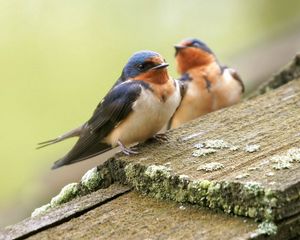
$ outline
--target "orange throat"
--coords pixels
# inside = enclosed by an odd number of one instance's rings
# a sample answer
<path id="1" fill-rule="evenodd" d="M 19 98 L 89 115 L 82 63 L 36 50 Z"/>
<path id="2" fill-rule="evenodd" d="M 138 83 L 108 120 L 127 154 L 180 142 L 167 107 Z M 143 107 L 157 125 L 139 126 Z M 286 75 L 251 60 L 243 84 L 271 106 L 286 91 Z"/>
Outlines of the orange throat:
<path id="1" fill-rule="evenodd" d="M 188 48 L 181 50 L 176 57 L 177 68 L 177 72 L 180 74 L 186 73 L 189 70 L 196 67 L 205 66 L 210 64 L 215 61 L 215 57 L 213 55 L 201 50 L 193 48 Z"/>
<path id="2" fill-rule="evenodd" d="M 163 68 L 165 69 L 159 69 L 146 72 L 139 75 L 138 77 L 134 78 L 134 80 L 141 80 L 148 83 L 158 84 L 161 85 L 166 83 L 169 81 L 170 77 L 167 71 L 167 69 Z"/>

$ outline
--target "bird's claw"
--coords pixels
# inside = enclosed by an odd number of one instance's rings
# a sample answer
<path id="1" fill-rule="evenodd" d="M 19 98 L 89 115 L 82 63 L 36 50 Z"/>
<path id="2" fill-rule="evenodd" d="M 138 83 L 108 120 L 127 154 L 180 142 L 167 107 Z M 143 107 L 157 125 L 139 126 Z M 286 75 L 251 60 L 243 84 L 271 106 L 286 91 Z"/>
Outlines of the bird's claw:
<path id="1" fill-rule="evenodd" d="M 160 142 L 165 142 L 169 141 L 169 139 L 168 135 L 167 135 L 164 133 L 160 133 L 155 135 L 154 134 L 153 139 L 154 139 Z"/>
<path id="2" fill-rule="evenodd" d="M 118 142 L 119 147 L 120 145 L 121 150 L 124 154 L 128 156 L 129 155 L 134 154 L 138 154 L 137 150 L 136 152 L 137 148 L 127 148 L 124 144 L 119 141 Z"/>
<path id="3" fill-rule="evenodd" d="M 137 151 L 133 151 L 133 150 L 129 148 L 126 148 L 122 149 L 121 147 L 122 152 L 126 155 L 128 156 L 132 154 L 138 154 L 138 152 Z"/>

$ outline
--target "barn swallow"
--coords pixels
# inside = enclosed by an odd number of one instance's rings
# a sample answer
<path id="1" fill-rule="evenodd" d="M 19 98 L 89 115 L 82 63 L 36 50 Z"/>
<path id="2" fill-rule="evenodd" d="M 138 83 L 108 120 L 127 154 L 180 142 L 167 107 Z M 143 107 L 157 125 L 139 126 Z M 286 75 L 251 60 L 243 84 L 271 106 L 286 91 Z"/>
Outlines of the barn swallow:
<path id="1" fill-rule="evenodd" d="M 81 161 L 100 154 L 109 150 L 119 145 L 123 153 L 128 155 L 137 153 L 128 147 L 134 143 L 142 142 L 152 137 L 166 125 L 179 105 L 181 100 L 181 87 L 180 82 L 171 78 L 168 73 L 167 69 L 168 65 L 161 55 L 152 51 L 141 51 L 136 53 L 129 59 L 122 72 L 121 76 L 117 82 L 98 105 L 91 118 L 81 126 L 62 135 L 55 139 L 40 143 L 40 148 L 56 143 L 71 137 L 78 136 L 78 140 L 71 150 L 62 158 L 55 162 L 52 169 L 54 169 Z"/>
<path id="2" fill-rule="evenodd" d="M 182 82 L 186 84 L 187 89 L 180 105 L 176 111 L 169 124 L 170 128 L 175 128 L 186 122 L 199 117 L 205 114 L 234 104 L 239 102 L 244 91 L 244 86 L 242 80 L 234 69 L 221 65 L 212 50 L 203 42 L 197 39 L 185 39 L 177 45 L 175 45 L 175 56 L 178 73 L 182 76 L 178 79 Z"/>

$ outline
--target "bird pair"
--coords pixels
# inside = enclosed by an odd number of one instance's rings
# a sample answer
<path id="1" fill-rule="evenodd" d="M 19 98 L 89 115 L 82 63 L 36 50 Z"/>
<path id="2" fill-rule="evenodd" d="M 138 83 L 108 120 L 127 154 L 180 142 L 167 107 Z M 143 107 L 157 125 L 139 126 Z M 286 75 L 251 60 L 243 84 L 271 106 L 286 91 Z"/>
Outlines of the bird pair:
<path id="1" fill-rule="evenodd" d="M 130 58 L 124 68 L 120 77 L 112 88 L 98 105 L 91 118 L 81 126 L 54 139 L 40 143 L 39 148 L 47 146 L 75 136 L 80 137 L 71 150 L 62 158 L 54 163 L 52 169 L 78 162 L 103 153 L 117 146 L 121 148 L 122 152 L 128 155 L 138 153 L 129 147 L 131 144 L 141 142 L 153 137 L 166 125 L 170 128 L 175 128 L 184 123 L 212 111 L 237 103 L 240 99 L 244 88 L 241 80 L 233 69 L 220 65 L 215 55 L 206 44 L 196 39 L 186 39 L 175 46 L 176 51 L 175 56 L 177 64 L 177 69 L 181 77 L 177 80 L 170 77 L 167 70 L 168 64 L 160 54 L 152 51 L 139 51 Z"/>

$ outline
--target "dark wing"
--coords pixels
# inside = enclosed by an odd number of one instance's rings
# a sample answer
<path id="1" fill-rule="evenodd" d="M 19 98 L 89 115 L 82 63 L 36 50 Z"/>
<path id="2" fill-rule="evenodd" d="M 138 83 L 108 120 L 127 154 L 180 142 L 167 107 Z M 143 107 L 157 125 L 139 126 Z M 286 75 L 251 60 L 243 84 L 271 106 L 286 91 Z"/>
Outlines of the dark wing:
<path id="1" fill-rule="evenodd" d="M 192 81 L 193 79 L 190 75 L 189 73 L 186 73 L 182 74 L 177 80 L 173 80 L 178 84 L 179 84 L 180 92 L 181 96 L 181 100 L 182 100 L 186 93 L 188 85 L 188 82 Z"/>
<path id="2" fill-rule="evenodd" d="M 187 89 L 187 81 L 181 81 L 179 78 L 178 80 L 174 80 L 176 84 L 178 84 L 180 90 L 181 98 L 181 102 L 184 97 L 186 93 Z M 167 125 L 167 129 L 168 131 L 171 127 L 171 123 L 172 125 L 173 118 L 177 110 L 180 106 L 181 103 L 180 103 L 175 111 L 173 115 L 169 121 Z"/>
<path id="3" fill-rule="evenodd" d="M 245 87 L 243 82 L 239 74 L 234 69 L 230 68 L 230 71 L 233 78 L 239 82 L 242 88 L 242 93 L 246 92 L 245 91 Z"/>
<path id="4" fill-rule="evenodd" d="M 184 82 L 193 80 L 192 79 L 192 78 L 189 73 L 185 73 L 181 75 L 179 79 L 178 77 L 178 80 Z"/>
<path id="5" fill-rule="evenodd" d="M 181 96 L 181 100 L 182 100 L 186 93 L 187 89 L 188 85 L 187 87 L 187 82 L 177 81 L 175 79 L 175 82 L 179 84 L 180 92 Z"/>
<path id="6" fill-rule="evenodd" d="M 243 82 L 240 76 L 235 69 L 225 66 L 221 66 L 223 67 L 221 68 L 222 72 L 226 69 L 227 69 L 231 72 L 230 73 L 235 80 L 238 81 L 242 88 L 242 93 L 246 92 L 245 91 L 245 87 Z"/>
<path id="7" fill-rule="evenodd" d="M 142 82 L 138 81 L 133 81 L 131 82 L 125 82 L 114 87 L 105 97 L 97 107 L 89 121 L 84 125 L 80 137 L 68 154 L 61 159 L 55 162 L 52 168 L 54 169 L 64 165 L 71 164 L 95 156 L 111 149 L 110 145 L 101 142 L 114 128 L 118 124 L 129 115 L 132 110 L 132 105 L 140 95 Z"/>

